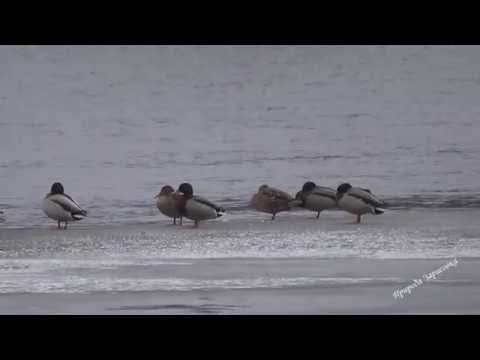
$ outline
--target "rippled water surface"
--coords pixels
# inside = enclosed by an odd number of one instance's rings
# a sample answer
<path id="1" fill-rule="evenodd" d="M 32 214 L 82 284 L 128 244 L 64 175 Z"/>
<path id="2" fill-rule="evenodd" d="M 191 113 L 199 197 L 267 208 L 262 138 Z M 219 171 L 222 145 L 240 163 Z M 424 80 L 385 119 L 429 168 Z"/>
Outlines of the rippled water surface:
<path id="1" fill-rule="evenodd" d="M 134 222 L 150 219 L 157 214 L 152 208 L 153 198 L 163 184 L 177 185 L 183 181 L 191 181 L 198 193 L 231 206 L 244 204 L 259 184 L 266 182 L 294 193 L 308 178 L 322 185 L 335 187 L 344 180 L 367 187 L 386 197 L 409 197 L 421 203 L 426 199 L 434 203 L 475 204 L 479 202 L 480 104 L 478 100 L 480 61 L 480 47 L 398 46 L 381 47 L 359 46 L 234 46 L 84 47 L 35 46 L 17 47 L 4 46 L 0 50 L 0 206 L 10 214 L 3 226 L 27 227 L 46 223 L 38 204 L 54 180 L 63 181 L 68 193 L 90 211 L 89 223 Z"/>

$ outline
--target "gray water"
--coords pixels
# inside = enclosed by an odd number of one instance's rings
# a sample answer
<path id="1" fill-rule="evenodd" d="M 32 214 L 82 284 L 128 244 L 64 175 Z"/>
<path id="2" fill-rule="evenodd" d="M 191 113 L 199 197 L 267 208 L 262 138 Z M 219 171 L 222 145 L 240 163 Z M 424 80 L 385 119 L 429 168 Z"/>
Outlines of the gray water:
<path id="1" fill-rule="evenodd" d="M 45 217 L 39 209 L 39 202 L 54 181 L 63 181 L 67 192 L 91 212 L 88 224 L 125 223 L 154 220 L 153 198 L 163 184 L 193 183 L 197 193 L 229 206 L 244 205 L 259 185 L 266 182 L 294 193 L 307 179 L 332 188 L 345 181 L 368 187 L 383 197 L 435 196 L 438 200 L 452 193 L 468 194 L 465 201 L 478 200 L 480 167 L 480 100 L 480 46 L 450 46 L 288 46 L 89 46 L 2 46 L 0 50 L 0 207 L 9 213 L 3 226 L 26 227 L 45 225 Z"/>
<path id="2" fill-rule="evenodd" d="M 53 259 L 76 258 L 113 258 L 131 253 L 136 261 L 144 261 L 147 250 L 161 263 L 162 258 L 280 256 L 363 256 L 385 250 L 390 257 L 403 256 L 410 240 L 414 245 L 408 257 L 450 256 L 456 248 L 447 239 L 462 238 L 461 255 L 480 254 L 476 239 L 480 239 L 476 216 L 480 203 L 480 95 L 480 46 L 1 46 L 0 51 L 0 209 L 5 212 L 0 227 L 0 255 L 5 259 L 42 259 L 53 265 Z M 294 194 L 308 180 L 336 188 L 342 181 L 368 188 L 388 202 L 394 215 L 386 223 L 400 227 L 402 243 L 396 248 L 398 237 L 382 225 L 382 235 L 372 242 L 356 240 L 371 237 L 371 228 L 361 228 L 346 241 L 355 244 L 344 253 L 345 236 L 337 237 L 332 250 L 318 244 L 307 247 L 312 236 L 276 233 L 285 243 L 274 243 L 269 234 L 250 236 L 244 232 L 225 236 L 225 228 L 235 228 L 235 221 L 255 221 L 265 217 L 246 208 L 247 202 L 260 184 L 267 183 Z M 152 237 L 139 232 L 125 243 L 127 227 L 170 223 L 156 210 L 154 197 L 165 183 L 175 186 L 184 181 L 192 182 L 196 193 L 219 203 L 228 210 L 229 216 L 206 225 L 215 235 L 167 232 Z M 89 217 L 73 225 L 72 230 L 58 235 L 40 208 L 40 202 L 54 181 L 62 181 L 68 194 L 89 211 Z M 451 209 L 471 217 L 447 226 L 447 236 L 433 222 L 425 229 L 401 231 L 401 220 L 409 210 L 418 208 L 423 217 L 439 212 L 438 220 L 450 218 L 442 212 Z M 115 226 L 118 236 L 89 234 L 77 240 L 75 231 L 94 231 L 106 226 Z M 256 243 L 231 248 L 232 238 Z M 154 252 L 164 245 L 172 252 Z M 375 217 L 372 224 L 382 224 L 382 217 Z M 177 254 L 178 244 L 188 244 Z M 331 231 L 342 231 L 338 222 Z M 295 220 L 299 214 L 284 215 Z M 461 236 L 454 235 L 469 225 Z M 145 252 L 137 252 L 140 242 Z M 342 216 L 333 212 L 332 219 Z"/>

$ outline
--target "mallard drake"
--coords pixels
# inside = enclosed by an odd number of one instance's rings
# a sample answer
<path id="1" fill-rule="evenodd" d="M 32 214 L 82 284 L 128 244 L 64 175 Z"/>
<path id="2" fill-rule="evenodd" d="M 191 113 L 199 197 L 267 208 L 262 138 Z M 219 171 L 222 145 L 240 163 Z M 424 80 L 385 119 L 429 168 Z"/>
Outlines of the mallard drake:
<path id="1" fill-rule="evenodd" d="M 180 195 L 180 199 L 178 203 L 178 209 L 181 215 L 195 222 L 195 227 L 198 227 L 199 220 L 200 221 L 211 219 L 215 219 L 222 216 L 225 211 L 222 207 L 220 207 L 204 198 L 193 195 L 193 188 L 191 184 L 187 183 L 182 183 L 177 190 Z"/>
<path id="2" fill-rule="evenodd" d="M 87 216 L 87 212 L 80 207 L 70 196 L 64 193 L 64 188 L 62 184 L 56 181 L 51 187 L 51 191 L 45 197 L 42 202 L 42 209 L 48 217 L 57 220 L 59 230 L 61 222 L 65 222 L 64 229 L 67 229 L 68 223 L 70 221 L 75 221 L 83 219 L 83 217 Z"/>
<path id="3" fill-rule="evenodd" d="M 379 215 L 384 213 L 384 209 L 380 208 L 381 206 L 385 206 L 385 203 L 374 196 L 369 189 L 354 187 L 348 183 L 344 183 L 339 186 L 337 190 L 337 202 L 339 208 L 350 213 L 357 215 L 357 219 L 356 223 L 360 223 L 361 219 L 361 215 L 370 213 L 371 214 Z"/>
<path id="4" fill-rule="evenodd" d="M 296 200 L 291 196 L 287 193 L 264 184 L 259 187 L 258 192 L 254 194 L 249 204 L 258 211 L 267 213 L 272 214 L 272 220 L 274 220 L 277 213 L 284 211 L 287 211 L 296 206 L 298 206 L 302 203 L 300 200 Z"/>
<path id="5" fill-rule="evenodd" d="M 309 210 L 317 212 L 317 220 L 319 217 L 321 211 L 328 209 L 336 208 L 337 206 L 336 192 L 334 189 L 327 187 L 317 186 L 314 182 L 308 181 L 303 186 L 301 191 L 296 194 L 296 199 L 302 202 L 299 206 Z"/>
<path id="6" fill-rule="evenodd" d="M 179 202 L 182 196 L 175 192 L 175 190 L 170 185 L 166 185 L 162 187 L 162 188 L 159 194 L 154 197 L 158 199 L 157 200 L 156 205 L 160 212 L 164 215 L 168 217 L 173 218 L 173 224 L 176 225 L 176 218 L 180 218 L 180 225 L 182 225 L 182 215 L 178 208 Z"/>

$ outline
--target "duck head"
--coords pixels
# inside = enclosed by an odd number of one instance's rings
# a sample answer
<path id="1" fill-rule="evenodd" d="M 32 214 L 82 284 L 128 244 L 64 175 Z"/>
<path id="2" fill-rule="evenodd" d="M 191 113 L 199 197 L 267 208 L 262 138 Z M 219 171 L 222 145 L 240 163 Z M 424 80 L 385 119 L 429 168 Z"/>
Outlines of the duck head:
<path id="1" fill-rule="evenodd" d="M 309 192 L 313 190 L 316 186 L 315 182 L 309 181 L 305 183 L 302 188 L 302 192 Z"/>
<path id="2" fill-rule="evenodd" d="M 193 188 L 191 184 L 187 183 L 183 183 L 179 186 L 178 191 L 178 192 L 182 193 L 184 196 L 188 197 L 192 197 L 193 195 Z"/>
<path id="3" fill-rule="evenodd" d="M 51 194 L 64 194 L 64 190 L 63 185 L 59 182 L 55 182 L 51 187 Z"/>
<path id="4" fill-rule="evenodd" d="M 167 195 L 173 193 L 174 191 L 173 187 L 170 186 L 170 185 L 166 185 L 162 187 L 160 193 L 155 196 L 155 198 L 156 198 L 162 195 Z"/>
<path id="5" fill-rule="evenodd" d="M 258 190 L 258 192 L 262 192 L 261 193 L 265 192 L 269 190 L 269 186 L 266 184 L 264 184 L 260 186 Z"/>
<path id="6" fill-rule="evenodd" d="M 337 189 L 337 194 L 343 195 L 345 193 L 352 188 L 352 187 L 353 186 L 348 183 L 342 183 Z"/>

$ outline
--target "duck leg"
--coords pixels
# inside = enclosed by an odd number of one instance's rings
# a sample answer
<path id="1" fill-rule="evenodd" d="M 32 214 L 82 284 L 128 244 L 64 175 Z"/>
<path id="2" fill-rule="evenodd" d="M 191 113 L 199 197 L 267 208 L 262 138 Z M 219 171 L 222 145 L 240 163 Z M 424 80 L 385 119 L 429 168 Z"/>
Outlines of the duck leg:
<path id="1" fill-rule="evenodd" d="M 60 225 L 60 221 L 58 221 L 57 228 L 60 229 L 61 228 Z"/>
<path id="2" fill-rule="evenodd" d="M 65 224 L 64 229 L 67 229 L 68 225 L 68 221 L 65 221 Z"/>
<path id="3" fill-rule="evenodd" d="M 271 221 L 275 220 L 276 213 L 273 213 L 271 220 L 273 220 Z"/>
<path id="4" fill-rule="evenodd" d="M 195 225 L 193 226 L 198 227 L 199 222 L 196 220 L 195 221 Z"/>
<path id="5" fill-rule="evenodd" d="M 319 219 L 320 213 L 320 211 L 318 211 L 316 218 Z"/>
<path id="6" fill-rule="evenodd" d="M 172 218 L 174 219 L 173 222 L 174 225 L 176 225 L 176 217 Z"/>
<path id="7" fill-rule="evenodd" d="M 361 221 L 361 215 L 357 215 L 357 219 L 356 223 L 359 224 Z"/>
<path id="8" fill-rule="evenodd" d="M 181 215 L 180 220 L 180 225 L 183 225 L 183 218 Z"/>

